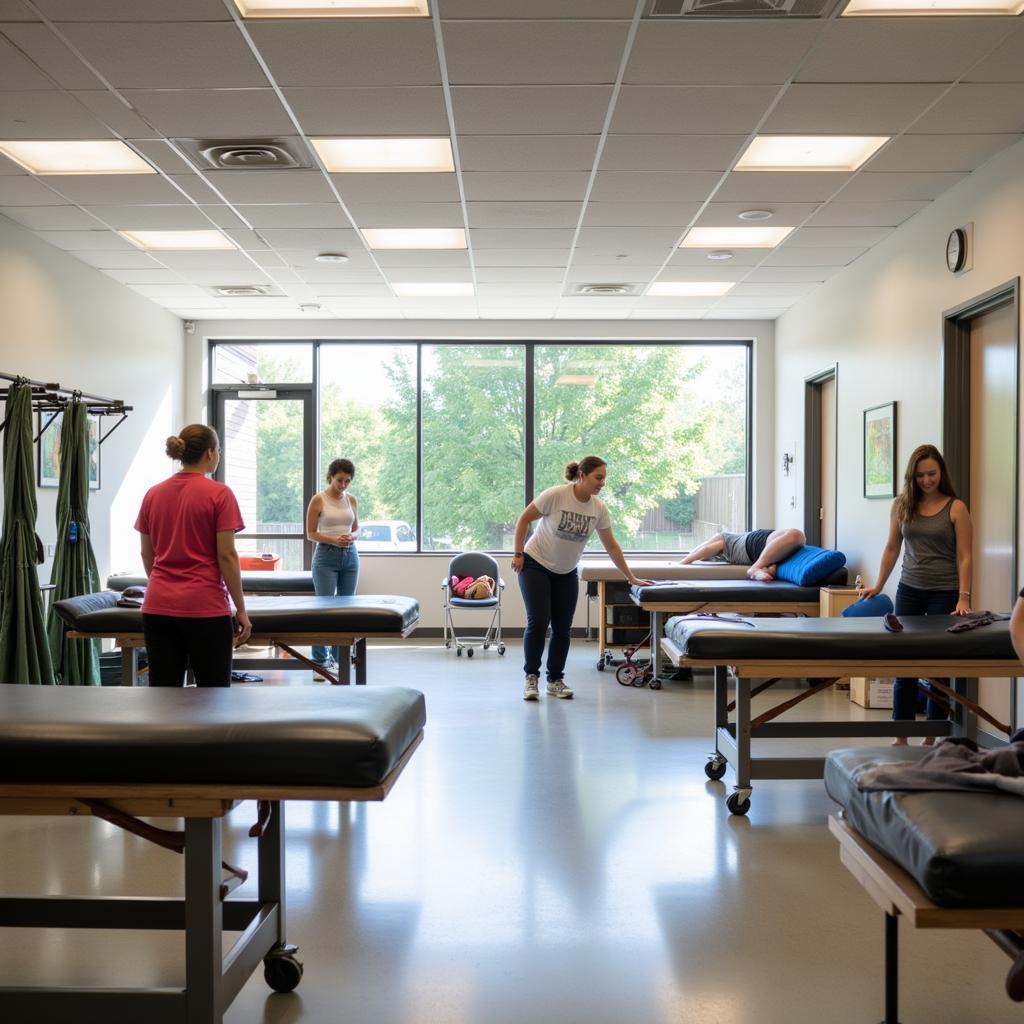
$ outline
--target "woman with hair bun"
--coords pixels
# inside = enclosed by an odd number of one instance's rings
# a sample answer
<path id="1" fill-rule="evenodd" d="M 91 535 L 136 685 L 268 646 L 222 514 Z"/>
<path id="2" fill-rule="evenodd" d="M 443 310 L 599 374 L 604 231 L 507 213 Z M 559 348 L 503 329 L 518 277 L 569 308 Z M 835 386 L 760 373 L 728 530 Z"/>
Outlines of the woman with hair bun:
<path id="1" fill-rule="evenodd" d="M 251 634 L 251 623 L 246 613 L 234 534 L 245 527 L 235 497 L 227 486 L 209 478 L 221 461 L 217 432 L 202 424 L 193 424 L 166 440 L 166 455 L 181 463 L 181 471 L 147 491 L 136 522 L 148 584 L 142 608 L 145 642 L 149 659 L 149 686 L 183 686 L 187 668 L 191 668 L 198 686 L 230 686 L 233 647 L 244 643 Z M 231 600 L 236 610 L 232 619 Z"/>
<path id="2" fill-rule="evenodd" d="M 536 701 L 539 696 L 539 676 L 548 626 L 552 632 L 546 663 L 547 694 L 559 698 L 573 698 L 573 692 L 564 682 L 564 670 L 570 644 L 571 626 L 577 603 L 579 588 L 578 565 L 589 537 L 595 528 L 610 558 L 632 585 L 645 585 L 652 581 L 638 579 L 631 571 L 613 534 L 608 509 L 598 496 L 606 481 L 607 464 L 594 454 L 566 465 L 565 478 L 569 483 L 549 488 L 536 497 L 521 514 L 516 525 L 512 568 L 517 574 L 527 614 L 524 642 L 525 700 Z M 526 538 L 530 523 L 540 521 L 527 543 Z"/>

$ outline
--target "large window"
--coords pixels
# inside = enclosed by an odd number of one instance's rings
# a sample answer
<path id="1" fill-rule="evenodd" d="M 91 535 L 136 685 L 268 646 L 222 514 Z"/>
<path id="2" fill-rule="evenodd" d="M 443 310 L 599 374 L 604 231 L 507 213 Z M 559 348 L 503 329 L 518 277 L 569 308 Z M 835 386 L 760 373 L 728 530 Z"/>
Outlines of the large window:
<path id="1" fill-rule="evenodd" d="M 591 452 L 608 460 L 610 477 L 603 496 L 611 509 L 616 536 L 627 551 L 682 551 L 720 530 L 748 529 L 749 345 L 741 343 L 636 344 L 343 342 L 294 343 L 224 343 L 215 345 L 210 362 L 215 387 L 244 387 L 243 381 L 312 386 L 315 390 L 313 439 L 303 457 L 320 487 L 330 460 L 347 456 L 358 466 L 352 492 L 359 499 L 363 551 L 511 550 L 514 525 L 527 500 L 564 479 L 564 464 Z M 277 507 L 287 498 L 288 522 L 307 501 L 295 448 L 281 443 L 289 428 L 270 405 L 256 418 L 253 452 L 269 471 L 253 470 L 261 519 L 288 533 Z"/>

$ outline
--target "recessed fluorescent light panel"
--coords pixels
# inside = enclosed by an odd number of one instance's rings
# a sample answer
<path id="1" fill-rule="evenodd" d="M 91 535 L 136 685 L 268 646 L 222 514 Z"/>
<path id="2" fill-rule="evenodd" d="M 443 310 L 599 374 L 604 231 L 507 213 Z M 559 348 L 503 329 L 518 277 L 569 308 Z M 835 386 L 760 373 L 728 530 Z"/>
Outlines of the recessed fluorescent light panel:
<path id="1" fill-rule="evenodd" d="M 464 228 L 412 228 L 408 229 L 392 228 L 367 228 L 362 230 L 363 237 L 370 249 L 388 249 L 409 250 L 432 249 L 466 249 L 467 245 Z"/>
<path id="2" fill-rule="evenodd" d="M 773 248 L 794 230 L 793 226 L 738 227 L 692 227 L 680 244 L 680 248 L 715 248 L 725 246 L 733 248 Z"/>
<path id="3" fill-rule="evenodd" d="M 422 297 L 435 297 L 474 296 L 474 287 L 472 283 L 450 282 L 405 282 L 403 283 L 393 283 L 391 287 L 397 296 Z"/>
<path id="4" fill-rule="evenodd" d="M 153 174 L 156 170 L 123 142 L 115 140 L 75 141 L 0 141 L 0 152 L 34 175 Z"/>
<path id="5" fill-rule="evenodd" d="M 710 282 L 666 281 L 664 282 L 656 282 L 651 285 L 646 294 L 653 297 L 680 296 L 690 297 L 699 296 L 722 296 L 734 287 L 735 282 Z"/>
<path id="6" fill-rule="evenodd" d="M 1014 16 L 1024 11 L 1024 0 L 852 0 L 842 12 L 842 16 Z"/>
<path id="7" fill-rule="evenodd" d="M 123 230 L 118 233 L 140 248 L 148 250 L 167 250 L 188 251 L 211 250 L 234 250 L 238 248 L 227 236 L 216 230 Z"/>
<path id="8" fill-rule="evenodd" d="M 760 171 L 851 172 L 857 169 L 887 141 L 890 137 L 858 136 L 759 136 L 753 140 L 735 167 L 735 171 Z"/>
<path id="9" fill-rule="evenodd" d="M 323 161 L 327 171 L 337 173 L 421 173 L 454 172 L 454 165 L 450 139 L 445 138 L 354 138 L 342 139 L 316 138 L 310 140 Z"/>
<path id="10" fill-rule="evenodd" d="M 234 0 L 242 16 L 248 18 L 292 18 L 425 17 L 429 16 L 428 0 Z"/>

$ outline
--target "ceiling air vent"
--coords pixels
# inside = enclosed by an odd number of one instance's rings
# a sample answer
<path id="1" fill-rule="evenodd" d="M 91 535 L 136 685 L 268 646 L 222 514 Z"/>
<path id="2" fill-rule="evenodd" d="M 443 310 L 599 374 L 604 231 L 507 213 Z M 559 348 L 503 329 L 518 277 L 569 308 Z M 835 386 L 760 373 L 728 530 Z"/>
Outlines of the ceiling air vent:
<path id="1" fill-rule="evenodd" d="M 299 139 L 277 138 L 272 139 L 215 141 L 190 139 L 177 139 L 173 140 L 198 164 L 206 169 L 245 170 L 276 170 L 313 167 L 312 162 Z"/>
<path id="2" fill-rule="evenodd" d="M 643 287 L 642 283 L 583 283 L 573 287 L 568 294 L 580 296 L 601 297 L 640 295 Z"/>
<path id="3" fill-rule="evenodd" d="M 214 286 L 211 290 L 215 295 L 225 297 L 254 297 L 267 296 L 271 294 L 271 287 L 263 285 L 226 285 L 222 286 Z"/>
<path id="4" fill-rule="evenodd" d="M 836 4 L 836 0 L 652 0 L 646 17 L 655 19 L 705 18 L 724 19 L 799 18 L 824 18 Z"/>

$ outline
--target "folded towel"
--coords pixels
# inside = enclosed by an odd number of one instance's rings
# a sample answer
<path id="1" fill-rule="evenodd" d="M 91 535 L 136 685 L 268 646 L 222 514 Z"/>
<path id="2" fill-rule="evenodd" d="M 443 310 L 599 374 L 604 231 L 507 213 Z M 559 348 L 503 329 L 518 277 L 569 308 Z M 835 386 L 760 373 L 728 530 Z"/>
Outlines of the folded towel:
<path id="1" fill-rule="evenodd" d="M 116 603 L 117 607 L 137 608 L 141 608 L 146 592 L 146 587 L 134 586 L 130 586 L 125 589 Z"/>
<path id="2" fill-rule="evenodd" d="M 986 610 L 982 611 L 974 611 L 962 616 L 945 631 L 957 633 L 971 630 L 999 621 L 1006 621 L 1011 617 L 1009 613 L 999 613 Z"/>

